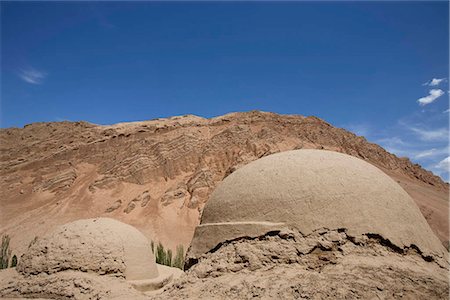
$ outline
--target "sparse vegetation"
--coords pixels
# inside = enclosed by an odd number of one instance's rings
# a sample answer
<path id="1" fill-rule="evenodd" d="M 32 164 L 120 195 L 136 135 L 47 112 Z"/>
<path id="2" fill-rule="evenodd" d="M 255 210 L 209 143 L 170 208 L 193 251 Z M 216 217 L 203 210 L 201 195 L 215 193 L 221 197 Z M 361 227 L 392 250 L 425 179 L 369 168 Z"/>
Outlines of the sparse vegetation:
<path id="1" fill-rule="evenodd" d="M 9 235 L 3 235 L 2 238 L 1 250 L 0 265 L 0 269 L 4 269 L 8 268 L 10 256 L 11 256 L 11 251 L 9 248 L 10 239 Z"/>
<path id="2" fill-rule="evenodd" d="M 182 245 L 178 245 L 176 249 L 176 253 L 174 261 L 172 266 L 180 269 L 183 270 L 184 264 L 184 249 Z"/>
<path id="3" fill-rule="evenodd" d="M 11 260 L 11 266 L 9 267 L 16 267 L 18 262 L 16 254 L 15 256 L 14 254 Z"/>
<path id="4" fill-rule="evenodd" d="M 168 249 L 166 253 L 166 260 L 165 265 L 170 266 L 172 266 L 172 250 L 170 249 Z"/>
<path id="5" fill-rule="evenodd" d="M 156 248 L 156 252 L 155 255 L 156 259 L 156 263 L 165 265 L 166 259 L 166 253 L 162 244 L 159 242 Z"/>
<path id="6" fill-rule="evenodd" d="M 163 265 L 174 267 L 181 269 L 183 269 L 184 263 L 184 249 L 182 245 L 178 245 L 176 249 L 176 253 L 174 258 L 173 255 L 172 250 L 170 249 L 165 250 L 164 247 L 161 242 L 158 243 L 156 247 L 156 253 L 154 250 L 154 243 L 155 242 L 151 241 L 152 252 L 155 254 L 156 262 L 157 263 Z"/>

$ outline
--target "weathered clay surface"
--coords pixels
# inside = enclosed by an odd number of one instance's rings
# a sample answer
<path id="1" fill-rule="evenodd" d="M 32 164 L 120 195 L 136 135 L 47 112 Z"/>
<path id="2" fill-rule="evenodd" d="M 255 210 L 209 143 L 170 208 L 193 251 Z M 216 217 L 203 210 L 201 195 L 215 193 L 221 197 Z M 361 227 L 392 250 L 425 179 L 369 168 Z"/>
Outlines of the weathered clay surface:
<path id="1" fill-rule="evenodd" d="M 445 299 L 449 294 L 448 267 L 443 267 L 425 257 L 414 248 L 399 249 L 377 235 L 365 235 L 358 239 L 349 235 L 347 230 L 343 229 L 334 230 L 322 229 L 305 236 L 297 231 L 285 231 L 275 232 L 254 238 L 245 237 L 224 243 L 212 251 L 201 256 L 191 267 L 184 276 L 153 297 L 153 299 L 171 298 L 208 299 L 216 298 L 225 299 L 249 299 L 253 298 L 264 299 Z"/>
<path id="2" fill-rule="evenodd" d="M 377 234 L 400 248 L 415 246 L 427 256 L 432 256 L 441 261 L 448 253 L 434 234 L 415 203 L 403 189 L 393 180 L 376 167 L 360 159 L 340 153 L 329 151 L 308 149 L 289 151 L 271 155 L 250 163 L 233 173 L 218 185 L 205 206 L 200 224 L 197 228 L 187 257 L 194 258 L 214 248 L 220 242 L 245 236 L 247 231 L 255 235 L 255 228 L 260 228 L 260 233 L 268 232 L 281 227 L 295 228 L 304 234 L 308 234 L 320 228 L 346 228 L 352 236 L 359 237 L 365 234 Z"/>
<path id="3" fill-rule="evenodd" d="M 54 232 L 39 239 L 31 245 L 25 254 L 20 257 L 18 267 L 0 270 L 0 299 L 4 297 L 66 299 L 145 299 L 143 292 L 159 289 L 181 275 L 181 270 L 166 266 L 157 265 L 150 245 L 146 237 L 136 229 L 128 225 L 112 219 L 101 218 L 76 221 L 59 227 Z"/>
<path id="4" fill-rule="evenodd" d="M 95 219 L 80 220 L 60 226 L 54 232 L 39 239 L 20 258 L 17 271 L 24 275 L 52 274 L 68 270 L 95 273 L 102 275 L 109 274 L 129 280 L 150 279 L 158 276 L 155 260 L 148 239 L 136 229 L 128 225 L 112 219 L 99 218 Z"/>

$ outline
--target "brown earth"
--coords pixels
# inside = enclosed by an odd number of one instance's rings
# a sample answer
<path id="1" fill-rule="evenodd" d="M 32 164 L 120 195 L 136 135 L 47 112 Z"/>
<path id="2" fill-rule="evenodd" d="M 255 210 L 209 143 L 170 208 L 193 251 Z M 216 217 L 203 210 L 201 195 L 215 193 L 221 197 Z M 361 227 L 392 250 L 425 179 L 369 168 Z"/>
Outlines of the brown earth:
<path id="1" fill-rule="evenodd" d="M 448 198 L 449 186 L 436 176 L 405 158 L 399 158 L 376 145 L 343 129 L 336 128 L 318 118 L 293 115 L 281 115 L 253 111 L 245 113 L 233 113 L 210 119 L 188 116 L 103 126 L 82 122 L 35 123 L 21 128 L 0 129 L 0 181 L 1 197 L 0 234 L 10 234 L 13 253 L 21 254 L 35 236 L 41 236 L 59 225 L 76 220 L 103 216 L 117 219 L 136 227 L 150 239 L 160 242 L 173 249 L 180 243 L 187 249 L 205 203 L 215 186 L 226 176 L 241 166 L 266 155 L 283 151 L 302 148 L 327 149 L 352 155 L 363 159 L 379 168 L 398 182 L 416 202 L 439 239 L 448 247 Z"/>

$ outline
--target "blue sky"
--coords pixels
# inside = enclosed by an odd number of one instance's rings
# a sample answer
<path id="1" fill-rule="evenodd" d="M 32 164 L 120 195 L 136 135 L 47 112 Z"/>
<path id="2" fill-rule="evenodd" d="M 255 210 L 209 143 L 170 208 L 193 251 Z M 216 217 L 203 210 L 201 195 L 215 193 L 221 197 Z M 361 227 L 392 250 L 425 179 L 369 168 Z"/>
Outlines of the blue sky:
<path id="1" fill-rule="evenodd" d="M 1 9 L 1 127 L 21 127 L 26 124 L 41 121 L 82 120 L 102 124 L 187 114 L 211 117 L 234 111 L 262 110 L 290 114 L 315 115 L 337 126 L 349 129 L 401 156 L 406 156 L 448 180 L 448 144 L 449 2 L 245 2 L 6 2 L 2 1 Z"/>

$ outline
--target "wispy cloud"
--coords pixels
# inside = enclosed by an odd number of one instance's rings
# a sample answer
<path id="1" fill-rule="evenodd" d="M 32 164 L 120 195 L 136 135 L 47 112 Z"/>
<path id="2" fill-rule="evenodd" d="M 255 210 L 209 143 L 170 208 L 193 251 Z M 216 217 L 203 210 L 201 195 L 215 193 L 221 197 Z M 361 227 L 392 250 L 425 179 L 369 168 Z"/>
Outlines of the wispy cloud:
<path id="1" fill-rule="evenodd" d="M 23 69 L 19 70 L 18 75 L 21 79 L 28 83 L 37 85 L 42 84 L 44 80 L 47 76 L 47 72 L 40 71 L 30 67 L 30 68 Z"/>
<path id="2" fill-rule="evenodd" d="M 445 124 L 448 120 L 441 115 L 440 118 L 431 118 L 428 113 L 425 117 L 423 114 L 415 113 L 404 117 L 396 122 L 398 124 L 393 124 L 383 129 L 369 123 L 366 123 L 363 128 L 369 127 L 371 130 L 366 138 L 378 144 L 389 152 L 401 157 L 407 157 L 414 163 L 418 163 L 442 178 L 448 181 L 449 175 L 449 171 L 443 167 L 446 161 L 444 159 L 450 155 L 449 142 L 448 138 L 449 132 L 449 127 Z M 353 129 L 361 129 L 354 125 L 352 126 L 343 126 L 344 128 Z"/>
<path id="3" fill-rule="evenodd" d="M 420 139 L 424 141 L 447 141 L 449 136 L 449 132 L 447 128 L 427 129 L 423 129 L 415 127 L 409 127 L 410 130 L 416 134 L 419 138 Z"/>
<path id="4" fill-rule="evenodd" d="M 442 155 L 450 153 L 448 147 L 444 147 L 442 148 L 434 148 L 427 150 L 421 151 L 414 155 L 414 158 L 417 159 L 430 159 L 435 158 Z"/>
<path id="5" fill-rule="evenodd" d="M 395 154 L 400 157 L 407 157 L 412 161 L 426 167 L 444 180 L 448 181 L 450 160 L 449 135 L 448 118 L 441 113 L 449 114 L 450 109 L 425 109 L 423 107 L 432 103 L 447 92 L 447 88 L 437 88 L 437 86 L 446 86 L 443 82 L 448 82 L 449 78 L 434 78 L 423 84 L 429 90 L 428 95 L 417 99 L 418 104 L 422 107 L 414 112 L 399 119 L 396 125 L 392 125 L 383 130 L 373 127 L 369 139 L 372 139 L 388 151 Z"/>
<path id="6" fill-rule="evenodd" d="M 435 167 L 438 169 L 448 172 L 450 172 L 450 156 L 447 157 L 439 162 Z"/>
<path id="7" fill-rule="evenodd" d="M 387 137 L 380 139 L 379 138 L 376 142 L 381 144 L 390 145 L 409 145 L 400 138 L 396 136 L 392 136 L 394 137 Z"/>
<path id="8" fill-rule="evenodd" d="M 396 154 L 398 156 L 407 156 L 416 160 L 432 160 L 449 154 L 449 149 L 448 145 L 429 149 L 423 149 L 423 143 L 411 143 L 403 141 L 401 138 L 395 136 L 393 137 L 388 137 L 375 140 L 376 143 L 380 145 L 384 148 L 389 152 Z"/>
<path id="9" fill-rule="evenodd" d="M 418 99 L 417 102 L 422 106 L 427 105 L 434 102 L 437 98 L 441 97 L 444 93 L 444 91 L 440 89 L 432 89 L 429 91 L 429 95 Z"/>
<path id="10" fill-rule="evenodd" d="M 414 147 L 408 143 L 404 142 L 401 138 L 394 136 L 392 137 L 387 137 L 376 140 L 375 142 L 380 145 L 386 150 L 389 152 L 394 154 L 400 157 L 404 156 L 408 156 L 409 157 L 413 154 L 411 149 Z"/>
<path id="11" fill-rule="evenodd" d="M 366 136 L 370 134 L 371 129 L 369 125 L 365 123 L 356 123 L 352 124 L 344 125 L 343 127 L 348 130 L 359 136 Z"/>
<path id="12" fill-rule="evenodd" d="M 425 82 L 427 83 L 421 84 L 424 86 L 438 86 L 441 82 L 445 82 L 446 80 L 446 78 L 433 78 L 432 80 Z"/>
<path id="13" fill-rule="evenodd" d="M 385 149 L 385 150 L 393 154 L 394 154 L 399 157 L 410 157 L 411 153 L 411 151 L 410 150 L 406 150 L 404 149 L 387 146 L 380 145 Z"/>

